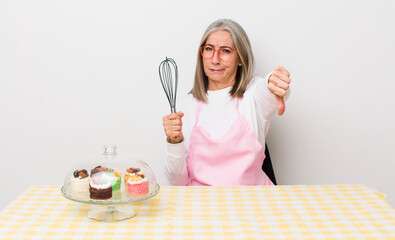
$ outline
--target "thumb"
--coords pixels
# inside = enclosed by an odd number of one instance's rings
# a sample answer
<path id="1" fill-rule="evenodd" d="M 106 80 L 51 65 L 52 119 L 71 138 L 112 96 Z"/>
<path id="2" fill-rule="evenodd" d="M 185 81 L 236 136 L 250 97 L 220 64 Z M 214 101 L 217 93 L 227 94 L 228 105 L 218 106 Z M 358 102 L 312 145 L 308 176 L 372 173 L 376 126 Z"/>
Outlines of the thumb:
<path id="1" fill-rule="evenodd" d="M 176 113 L 181 119 L 184 115 L 184 113 L 180 111 Z"/>
<path id="2" fill-rule="evenodd" d="M 283 97 L 276 96 L 276 98 L 278 105 L 278 114 L 279 116 L 283 115 L 283 114 L 285 111 L 285 104 L 283 98 Z"/>

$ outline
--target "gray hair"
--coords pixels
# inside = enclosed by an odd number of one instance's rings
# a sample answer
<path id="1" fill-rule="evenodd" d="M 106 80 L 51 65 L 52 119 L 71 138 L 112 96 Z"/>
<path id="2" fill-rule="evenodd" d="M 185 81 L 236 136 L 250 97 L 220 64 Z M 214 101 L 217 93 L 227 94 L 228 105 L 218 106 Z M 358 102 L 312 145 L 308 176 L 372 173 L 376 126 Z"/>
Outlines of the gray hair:
<path id="1" fill-rule="evenodd" d="M 235 82 L 230 92 L 231 98 L 238 97 L 242 98 L 245 91 L 252 77 L 254 65 L 254 59 L 250 42 L 246 33 L 242 27 L 236 22 L 230 19 L 219 19 L 211 24 L 204 33 L 200 43 L 200 47 L 204 46 L 211 33 L 221 30 L 227 31 L 231 34 L 233 42 L 237 51 L 241 65 L 237 70 Z M 199 50 L 198 52 L 194 83 L 192 90 L 190 92 L 196 99 L 207 103 L 207 99 L 206 95 L 208 87 L 208 78 L 204 72 L 203 61 Z"/>

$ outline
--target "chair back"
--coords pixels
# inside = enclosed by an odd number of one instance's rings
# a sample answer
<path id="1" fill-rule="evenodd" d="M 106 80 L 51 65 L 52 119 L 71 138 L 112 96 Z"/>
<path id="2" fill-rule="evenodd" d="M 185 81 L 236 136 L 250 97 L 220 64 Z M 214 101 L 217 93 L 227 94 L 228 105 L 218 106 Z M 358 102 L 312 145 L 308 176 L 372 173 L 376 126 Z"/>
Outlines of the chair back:
<path id="1" fill-rule="evenodd" d="M 275 185 L 277 185 L 275 176 L 273 168 L 269 151 L 267 144 L 265 142 L 265 154 L 266 156 L 263 163 L 262 168 L 262 169 L 273 183 Z"/>

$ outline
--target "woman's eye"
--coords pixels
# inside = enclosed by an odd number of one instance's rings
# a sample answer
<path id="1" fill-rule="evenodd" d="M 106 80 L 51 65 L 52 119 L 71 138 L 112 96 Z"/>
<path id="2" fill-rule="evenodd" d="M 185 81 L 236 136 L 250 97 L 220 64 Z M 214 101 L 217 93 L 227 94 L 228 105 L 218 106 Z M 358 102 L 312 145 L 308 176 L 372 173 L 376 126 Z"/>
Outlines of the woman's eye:
<path id="1" fill-rule="evenodd" d="M 213 51 L 213 48 L 209 46 L 206 46 L 205 49 L 205 51 Z"/>
<path id="2" fill-rule="evenodd" d="M 230 49 L 224 48 L 220 50 L 222 51 L 221 52 L 224 54 L 230 54 L 232 51 Z"/>

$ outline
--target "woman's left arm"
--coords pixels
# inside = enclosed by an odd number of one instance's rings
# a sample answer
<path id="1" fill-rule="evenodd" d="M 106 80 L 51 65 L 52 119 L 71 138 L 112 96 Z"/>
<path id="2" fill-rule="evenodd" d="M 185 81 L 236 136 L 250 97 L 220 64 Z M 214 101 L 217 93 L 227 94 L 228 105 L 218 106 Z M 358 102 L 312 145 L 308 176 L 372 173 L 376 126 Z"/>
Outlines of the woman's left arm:
<path id="1" fill-rule="evenodd" d="M 279 115 L 283 114 L 285 109 L 284 100 L 284 96 L 286 100 L 288 96 L 290 80 L 288 71 L 281 67 L 276 67 L 273 72 L 269 73 L 265 78 L 256 77 L 250 84 L 249 88 L 252 95 L 254 99 L 255 104 L 255 108 L 259 121 L 269 121 L 275 113 L 277 111 Z"/>

